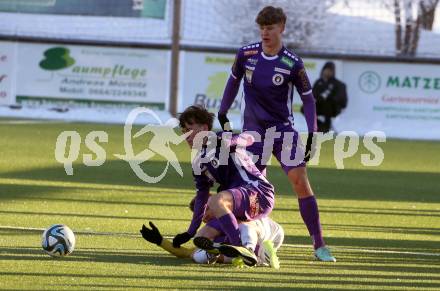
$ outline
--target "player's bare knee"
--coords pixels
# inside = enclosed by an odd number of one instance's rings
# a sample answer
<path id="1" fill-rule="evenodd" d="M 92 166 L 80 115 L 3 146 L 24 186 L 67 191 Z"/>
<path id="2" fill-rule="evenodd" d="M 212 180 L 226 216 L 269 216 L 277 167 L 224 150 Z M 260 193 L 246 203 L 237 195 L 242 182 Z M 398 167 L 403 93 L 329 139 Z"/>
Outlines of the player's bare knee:
<path id="1" fill-rule="evenodd" d="M 308 181 L 308 177 L 306 171 L 302 168 L 297 168 L 299 169 L 294 169 L 290 171 L 289 170 L 288 177 L 299 199 L 300 198 L 304 198 L 314 194 L 313 193 L 310 187 L 310 185 Z"/>
<path id="2" fill-rule="evenodd" d="M 300 172 L 294 169 L 288 172 L 288 177 L 290 181 L 293 185 L 295 188 L 301 186 L 299 185 L 304 184 L 305 176 Z"/>
<path id="3" fill-rule="evenodd" d="M 208 207 L 212 210 L 214 214 L 218 214 L 218 210 L 221 209 L 226 210 L 224 209 L 231 210 L 233 205 L 233 200 L 232 195 L 230 192 L 226 191 L 222 191 L 217 194 L 212 196 L 208 201 Z"/>
<path id="4" fill-rule="evenodd" d="M 221 202 L 219 201 L 220 199 L 219 195 L 217 194 L 210 197 L 207 204 L 208 204 L 209 210 L 210 208 L 213 212 L 214 211 L 220 206 Z"/>

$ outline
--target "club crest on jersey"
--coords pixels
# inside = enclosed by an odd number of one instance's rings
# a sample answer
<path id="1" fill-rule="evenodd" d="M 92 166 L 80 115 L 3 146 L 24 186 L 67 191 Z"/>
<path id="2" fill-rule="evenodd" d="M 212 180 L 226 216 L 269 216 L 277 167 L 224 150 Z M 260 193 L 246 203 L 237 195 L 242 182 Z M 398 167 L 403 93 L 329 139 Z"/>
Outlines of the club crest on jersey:
<path id="1" fill-rule="evenodd" d="M 245 75 L 246 77 L 246 81 L 247 79 L 248 83 L 251 83 L 252 80 L 253 70 L 246 69 Z"/>
<path id="2" fill-rule="evenodd" d="M 272 80 L 273 84 L 277 86 L 281 85 L 283 83 L 284 79 L 283 75 L 279 73 L 277 73 L 273 75 Z"/>
<path id="3" fill-rule="evenodd" d="M 281 59 L 281 62 L 285 64 L 290 68 L 293 68 L 294 64 L 293 60 L 285 56 L 284 55 Z"/>

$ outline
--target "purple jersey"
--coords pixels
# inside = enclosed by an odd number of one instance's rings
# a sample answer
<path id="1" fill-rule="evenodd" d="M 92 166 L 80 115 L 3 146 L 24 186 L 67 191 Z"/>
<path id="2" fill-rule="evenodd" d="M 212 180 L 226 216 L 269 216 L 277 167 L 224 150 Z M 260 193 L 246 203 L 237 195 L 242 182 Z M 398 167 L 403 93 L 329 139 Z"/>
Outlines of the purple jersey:
<path id="1" fill-rule="evenodd" d="M 293 92 L 294 85 L 304 101 L 303 96 L 310 96 L 312 92 L 312 88 L 305 70 L 304 65 L 301 59 L 283 46 L 277 55 L 271 56 L 264 55 L 261 42 L 242 47 L 238 52 L 232 70 L 231 77 L 239 82 L 244 77 L 244 97 L 242 100 L 242 106 L 243 130 L 255 130 L 266 129 L 275 125 L 290 123 L 293 124 L 292 106 Z M 230 95 L 222 101 L 220 113 L 226 113 L 230 106 Z M 310 133 L 314 131 L 315 116 L 313 111 L 310 115 L 308 123 Z M 227 86 L 225 92 L 237 93 L 233 90 L 229 91 Z M 311 102 L 314 102 L 313 96 Z"/>
<path id="2" fill-rule="evenodd" d="M 255 189 L 265 196 L 265 201 L 270 205 L 263 205 L 263 208 L 273 207 L 274 199 L 274 187 L 257 168 L 245 151 L 236 150 L 236 146 L 231 146 L 229 156 L 226 164 L 220 162 L 221 158 L 220 155 L 222 143 L 221 136 L 218 134 L 217 146 L 213 149 L 203 147 L 196 158 L 193 162 L 194 167 L 200 167 L 201 170 L 200 174 L 193 173 L 195 184 L 197 189 L 197 193 L 195 201 L 193 218 L 190 226 L 188 232 L 193 235 L 200 225 L 209 195 L 209 189 L 214 186 L 214 183 L 218 183 L 217 192 L 240 187 L 251 187 Z M 208 160 L 207 162 L 200 162 L 200 158 Z"/>

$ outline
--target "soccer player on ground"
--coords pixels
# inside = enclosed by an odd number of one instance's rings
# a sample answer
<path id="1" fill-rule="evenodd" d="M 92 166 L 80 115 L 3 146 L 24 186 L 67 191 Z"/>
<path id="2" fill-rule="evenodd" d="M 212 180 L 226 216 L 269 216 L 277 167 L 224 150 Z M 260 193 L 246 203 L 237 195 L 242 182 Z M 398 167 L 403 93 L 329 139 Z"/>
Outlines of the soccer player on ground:
<path id="1" fill-rule="evenodd" d="M 282 34 L 285 27 L 286 17 L 282 9 L 268 6 L 259 11 L 256 21 L 260 28 L 260 34 L 262 41 L 242 47 L 238 52 L 229 77 L 218 114 L 218 118 L 224 130 L 229 128 L 229 121 L 226 114 L 237 94 L 241 80 L 244 75 L 244 96 L 242 100 L 242 109 L 243 131 L 254 131 L 262 135 L 262 141 L 253 144 L 246 150 L 262 158 L 255 164 L 263 172 L 266 164 L 271 155 L 263 156 L 265 139 L 272 138 L 264 134 L 271 128 L 282 135 L 274 138 L 272 152 L 280 163 L 297 195 L 301 215 L 312 239 L 316 258 L 322 261 L 336 261 L 326 246 L 323 238 L 319 215 L 318 206 L 309 182 L 305 165 L 310 158 L 313 135 L 317 128 L 315 101 L 302 59 L 282 45 Z M 283 161 L 282 154 L 284 137 L 293 134 L 293 143 L 284 146 L 285 150 L 290 150 L 290 158 L 294 161 L 299 136 L 297 131 L 293 127 L 292 103 L 293 91 L 293 86 L 295 86 L 303 102 L 304 113 L 309 133 L 303 161 L 295 165 Z"/>
<path id="2" fill-rule="evenodd" d="M 243 246 L 254 251 L 258 259 L 258 265 L 263 266 L 270 266 L 276 269 L 280 268 L 278 259 L 276 252 L 282 244 L 284 239 L 284 232 L 281 226 L 268 217 L 265 217 L 260 219 L 247 222 L 240 222 L 239 226 L 241 234 Z M 212 254 L 204 250 L 193 247 L 188 248 L 183 246 L 175 248 L 169 240 L 163 238 L 158 229 L 152 222 L 149 222 L 150 228 L 144 225 L 140 231 L 144 239 L 155 244 L 179 258 L 191 258 L 195 263 L 202 264 L 227 263 L 232 263 L 236 266 L 242 266 L 243 262 L 239 260 L 235 260 L 220 254 Z M 215 241 L 222 241 L 224 235 L 221 230 L 217 221 L 213 221 L 202 228 L 211 227 L 215 227 L 211 231 L 215 236 L 209 238 Z"/>
<path id="3" fill-rule="evenodd" d="M 246 221 L 239 221 L 239 227 L 242 245 L 256 254 L 258 260 L 258 264 L 263 265 L 269 265 L 274 268 L 279 269 L 279 261 L 276 252 L 281 245 L 284 239 L 284 231 L 281 226 L 268 217 L 264 217 L 256 220 Z M 218 220 L 214 216 L 208 206 L 202 219 L 206 224 L 196 235 L 193 242 L 200 248 L 207 251 L 204 253 L 199 251 L 202 255 L 205 254 L 209 257 L 213 254 L 219 256 L 224 248 L 223 243 L 228 242 L 226 237 L 226 241 L 221 239 L 224 235 Z M 231 261 L 235 265 L 243 264 L 243 260 L 239 260 Z M 193 209 L 193 207 L 195 199 L 190 202 L 190 209 Z M 230 253 L 231 252 L 226 249 Z"/>
<path id="4" fill-rule="evenodd" d="M 230 144 L 225 162 L 222 155 L 225 141 L 219 135 L 209 138 L 205 134 L 212 129 L 214 115 L 203 108 L 198 106 L 189 106 L 179 117 L 180 126 L 184 133 L 191 132 L 187 137 L 188 145 L 193 148 L 194 142 L 198 142 L 198 138 L 202 136 L 202 146 L 193 162 L 193 174 L 197 191 L 192 221 L 186 232 L 176 235 L 172 242 L 175 248 L 193 238 L 202 221 L 206 206 L 208 206 L 213 215 L 217 218 L 223 232 L 227 236 L 230 246 L 222 245 L 221 252 L 230 257 L 241 256 L 246 264 L 253 265 L 257 262 L 254 253 L 241 246 L 240 232 L 237 220 L 245 221 L 258 219 L 268 215 L 272 210 L 274 203 L 274 188 L 249 159 L 247 155 L 237 149 L 236 145 Z M 219 184 L 218 193 L 209 199 L 209 190 L 215 182 Z M 201 170 L 196 173 L 195 168 Z"/>

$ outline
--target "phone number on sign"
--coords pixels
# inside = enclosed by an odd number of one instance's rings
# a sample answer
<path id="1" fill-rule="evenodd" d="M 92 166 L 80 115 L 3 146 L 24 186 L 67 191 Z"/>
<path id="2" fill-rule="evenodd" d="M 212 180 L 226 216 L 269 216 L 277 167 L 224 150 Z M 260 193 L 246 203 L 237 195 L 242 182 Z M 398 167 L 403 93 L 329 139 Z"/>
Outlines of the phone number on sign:
<path id="1" fill-rule="evenodd" d="M 89 89 L 89 94 L 93 95 L 120 96 L 142 97 L 146 97 L 147 96 L 147 92 L 143 91 L 127 90 L 109 89 Z"/>

